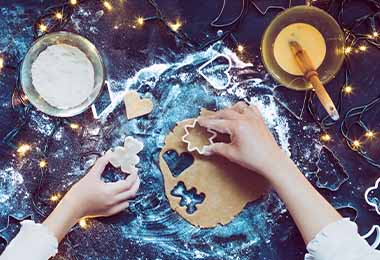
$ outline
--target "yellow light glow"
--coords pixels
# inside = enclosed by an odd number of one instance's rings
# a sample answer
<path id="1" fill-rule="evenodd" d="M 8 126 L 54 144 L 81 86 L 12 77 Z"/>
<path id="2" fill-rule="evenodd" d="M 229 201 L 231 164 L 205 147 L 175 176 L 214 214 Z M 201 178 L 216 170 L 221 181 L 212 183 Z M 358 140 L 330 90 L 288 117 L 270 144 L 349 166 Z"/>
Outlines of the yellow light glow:
<path id="1" fill-rule="evenodd" d="M 41 23 L 39 26 L 39 30 L 42 32 L 46 32 L 47 30 L 47 26 L 45 24 Z"/>
<path id="2" fill-rule="evenodd" d="M 361 45 L 360 47 L 359 45 L 359 50 L 364 52 L 365 51 L 369 48 L 365 45 Z"/>
<path id="3" fill-rule="evenodd" d="M 373 37 L 375 37 L 375 38 L 379 36 L 379 34 L 376 30 L 374 33 L 373 31 Z"/>
<path id="4" fill-rule="evenodd" d="M 137 17 L 136 20 L 136 24 L 140 26 L 143 26 L 145 21 L 143 17 Z"/>
<path id="5" fill-rule="evenodd" d="M 60 201 L 58 200 L 62 197 L 61 196 L 59 193 L 55 193 L 57 194 L 53 194 L 50 198 L 50 201 L 55 202 Z"/>
<path id="6" fill-rule="evenodd" d="M 26 153 L 31 150 L 31 146 L 27 144 L 22 144 L 18 147 L 17 152 L 20 156 L 25 156 Z"/>
<path id="7" fill-rule="evenodd" d="M 345 94 L 350 94 L 354 91 L 353 90 L 352 86 L 348 85 L 346 86 L 345 86 L 343 90 L 344 90 Z"/>
<path id="8" fill-rule="evenodd" d="M 45 168 L 47 165 L 47 161 L 43 159 L 39 161 L 39 167 L 41 168 Z"/>
<path id="9" fill-rule="evenodd" d="M 331 136 L 328 134 L 326 133 L 322 135 L 321 138 L 322 141 L 327 142 L 331 141 Z"/>
<path id="10" fill-rule="evenodd" d="M 78 3 L 77 0 L 71 0 L 69 1 L 71 5 L 76 5 Z"/>
<path id="11" fill-rule="evenodd" d="M 352 142 L 352 146 L 357 149 L 358 148 L 362 145 L 361 144 L 359 140 L 355 140 Z"/>
<path id="12" fill-rule="evenodd" d="M 237 51 L 241 53 L 243 53 L 245 49 L 243 45 L 239 44 L 237 47 Z"/>
<path id="13" fill-rule="evenodd" d="M 0 59 L 0 72 L 3 67 L 4 69 L 4 60 L 1 56 Z"/>
<path id="14" fill-rule="evenodd" d="M 63 14 L 61 12 L 57 12 L 55 15 L 56 19 L 62 20 L 61 19 L 63 18 Z"/>
<path id="15" fill-rule="evenodd" d="M 104 1 L 103 4 L 105 8 L 109 11 L 111 11 L 113 8 L 110 2 L 108 1 Z"/>
<path id="16" fill-rule="evenodd" d="M 70 125 L 69 125 L 71 129 L 79 129 L 80 127 L 80 125 L 76 123 L 70 123 Z"/>
<path id="17" fill-rule="evenodd" d="M 369 139 L 370 139 L 374 138 L 375 134 L 373 131 L 369 130 L 365 133 L 365 136 Z"/>
<path id="18" fill-rule="evenodd" d="M 79 226 L 83 229 L 87 229 L 88 228 L 88 224 L 86 218 L 81 218 L 79 221 Z"/>
<path id="19" fill-rule="evenodd" d="M 345 48 L 345 53 L 346 55 L 351 53 L 352 52 L 352 48 L 353 47 L 349 46 Z"/>
<path id="20" fill-rule="evenodd" d="M 172 30 L 176 32 L 181 28 L 183 24 L 182 23 L 178 18 L 175 23 L 171 22 L 168 23 L 168 25 Z"/>

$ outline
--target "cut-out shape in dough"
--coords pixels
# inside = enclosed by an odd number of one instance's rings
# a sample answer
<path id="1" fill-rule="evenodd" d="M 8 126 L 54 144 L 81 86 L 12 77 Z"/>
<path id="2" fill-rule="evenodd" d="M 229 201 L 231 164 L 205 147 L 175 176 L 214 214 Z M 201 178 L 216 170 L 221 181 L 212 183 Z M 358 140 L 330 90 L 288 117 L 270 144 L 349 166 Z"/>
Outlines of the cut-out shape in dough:
<path id="1" fill-rule="evenodd" d="M 210 145 L 214 143 L 213 141 L 217 134 L 215 131 L 205 128 L 200 126 L 197 120 L 193 120 L 193 123 L 184 127 L 185 133 L 181 140 L 187 144 L 187 148 L 189 152 L 197 151 L 200 155 L 204 153 L 204 147 Z"/>
<path id="2" fill-rule="evenodd" d="M 170 170 L 174 177 L 178 176 L 185 170 L 193 164 L 194 160 L 193 156 L 189 153 L 185 152 L 179 155 L 176 151 L 172 150 L 170 150 L 163 154 L 163 158 L 167 164 Z"/>
<path id="3" fill-rule="evenodd" d="M 230 85 L 231 79 L 229 72 L 232 66 L 232 64 L 231 59 L 227 56 L 223 54 L 221 54 L 216 56 L 207 62 L 202 65 L 203 66 L 199 67 L 198 72 L 212 87 L 218 90 L 221 90 L 225 89 Z M 227 61 L 228 65 L 226 69 L 222 68 L 217 70 L 213 70 L 213 73 L 207 73 L 208 69 L 219 59 L 224 59 Z M 221 82 L 222 80 L 225 84 L 220 84 Z"/>
<path id="4" fill-rule="evenodd" d="M 201 204 L 204 200 L 205 198 L 205 194 L 203 193 L 198 194 L 196 189 L 194 187 L 188 190 L 183 182 L 179 182 L 173 189 L 171 192 L 172 195 L 181 198 L 179 205 L 186 208 L 186 212 L 189 214 L 193 214 L 197 209 L 197 204 Z"/>
<path id="5" fill-rule="evenodd" d="M 118 147 L 111 149 L 106 152 L 106 156 L 109 156 L 110 163 L 117 168 L 121 168 L 122 172 L 130 174 L 137 174 L 139 170 L 135 167 L 140 161 L 138 154 L 144 147 L 143 143 L 129 136 L 125 139 L 123 147 Z"/>
<path id="6" fill-rule="evenodd" d="M 325 40 L 322 34 L 313 26 L 309 24 L 303 23 L 295 23 L 289 25 L 282 29 L 276 38 L 273 47 L 274 55 L 275 59 L 278 64 L 282 69 L 290 74 L 298 76 L 302 76 L 303 74 L 300 69 L 289 46 L 289 41 L 294 40 L 300 43 L 300 44 L 306 51 L 309 55 L 315 68 L 319 68 L 323 62 L 325 58 L 327 49 Z"/>
<path id="7" fill-rule="evenodd" d="M 143 116 L 150 113 L 153 109 L 153 103 L 151 99 L 146 99 L 148 98 L 142 99 L 140 96 L 136 91 L 130 91 L 128 92 L 127 92 L 124 98 L 125 107 L 126 109 L 127 119 L 131 119 Z"/>
<path id="8" fill-rule="evenodd" d="M 267 190 L 269 186 L 267 181 L 261 176 L 252 172 L 217 155 L 208 156 L 204 156 L 195 151 L 190 153 L 194 158 L 193 164 L 187 168 L 178 176 L 173 176 L 171 171 L 163 156 L 167 151 L 173 150 L 180 155 L 187 152 L 187 144 L 182 141 L 182 138 L 185 134 L 185 126 L 193 123 L 194 119 L 190 119 L 177 123 L 176 127 L 166 137 L 165 144 L 160 153 L 159 160 L 159 165 L 164 179 L 165 193 L 168 199 L 171 208 L 191 224 L 203 228 L 207 228 L 214 227 L 220 224 L 224 225 L 228 223 L 243 210 L 247 203 L 254 201 L 261 197 Z M 204 193 L 205 197 L 202 203 L 197 205 L 197 210 L 191 214 L 187 212 L 185 207 L 181 206 L 181 198 L 172 195 L 171 192 L 179 182 L 183 182 L 186 187 L 196 189 L 198 194 Z M 213 112 L 202 110 L 201 115 L 206 115 Z M 219 139 L 219 135 L 216 139 Z"/>

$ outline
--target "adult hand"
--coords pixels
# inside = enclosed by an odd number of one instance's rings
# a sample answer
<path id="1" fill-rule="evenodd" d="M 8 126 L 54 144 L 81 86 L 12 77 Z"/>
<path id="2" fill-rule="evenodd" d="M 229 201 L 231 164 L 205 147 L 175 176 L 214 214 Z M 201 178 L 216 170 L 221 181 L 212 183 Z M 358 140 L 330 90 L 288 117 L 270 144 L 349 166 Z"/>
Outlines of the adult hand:
<path id="1" fill-rule="evenodd" d="M 217 143 L 204 148 L 205 155 L 217 154 L 225 157 L 231 161 L 267 177 L 273 172 L 271 166 L 286 158 L 285 154 L 279 147 L 270 131 L 268 129 L 260 112 L 256 106 L 251 105 L 249 106 L 243 102 L 239 102 L 232 107 L 217 112 L 209 116 L 203 116 L 199 117 L 198 121 L 201 126 L 214 130 L 218 132 L 230 135 L 231 143 Z"/>

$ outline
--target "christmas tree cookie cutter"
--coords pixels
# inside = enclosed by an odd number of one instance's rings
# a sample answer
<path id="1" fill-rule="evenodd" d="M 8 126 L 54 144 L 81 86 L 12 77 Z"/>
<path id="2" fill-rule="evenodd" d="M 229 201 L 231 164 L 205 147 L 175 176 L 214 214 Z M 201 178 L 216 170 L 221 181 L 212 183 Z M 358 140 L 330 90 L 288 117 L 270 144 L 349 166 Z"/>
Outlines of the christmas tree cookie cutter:
<path id="1" fill-rule="evenodd" d="M 231 59 L 227 55 L 221 54 L 219 54 L 199 67 L 198 69 L 198 73 L 214 88 L 218 90 L 222 90 L 227 88 L 230 84 L 231 82 L 231 78 L 232 78 L 229 73 L 232 67 L 232 63 Z M 217 84 L 219 83 L 214 81 L 216 80 L 213 80 L 204 73 L 204 69 L 205 69 L 211 64 L 221 58 L 225 59 L 228 61 L 228 65 L 227 69 L 223 70 L 222 73 L 226 76 L 227 82 L 223 85 Z"/>
<path id="2" fill-rule="evenodd" d="M 208 131 L 207 132 L 211 134 L 211 137 L 207 138 L 208 142 L 208 145 L 204 145 L 201 147 L 194 145 L 193 144 L 191 140 L 189 140 L 189 138 L 191 135 L 189 128 L 190 129 L 194 129 L 198 126 L 197 125 L 200 127 L 197 119 L 193 120 L 192 124 L 186 125 L 184 126 L 185 134 L 182 138 L 182 141 L 187 144 L 187 149 L 190 153 L 191 152 L 197 151 L 200 155 L 204 154 L 205 150 L 205 147 L 214 144 L 214 140 L 217 136 L 217 132 L 214 131 L 208 128 L 204 128 Z"/>
<path id="3" fill-rule="evenodd" d="M 380 206 L 380 198 L 377 198 L 377 199 L 379 202 L 379 203 L 375 203 L 371 201 L 370 196 L 370 192 L 375 190 L 379 188 L 380 181 L 380 177 L 376 182 L 375 185 L 368 188 L 365 193 L 365 200 L 367 204 L 375 208 L 376 211 L 378 215 L 380 215 L 380 211 L 379 204 Z"/>

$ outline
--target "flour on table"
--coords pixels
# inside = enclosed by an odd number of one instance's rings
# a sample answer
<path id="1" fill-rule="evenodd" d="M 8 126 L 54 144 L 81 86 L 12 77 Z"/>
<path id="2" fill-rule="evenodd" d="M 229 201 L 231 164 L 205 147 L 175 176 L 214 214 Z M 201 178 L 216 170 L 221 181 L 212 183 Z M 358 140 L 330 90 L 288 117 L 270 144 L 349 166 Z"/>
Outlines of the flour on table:
<path id="1" fill-rule="evenodd" d="M 82 51 L 76 47 L 65 44 L 59 44 L 50 46 L 39 55 L 32 66 L 32 81 L 36 90 L 45 101 L 56 108 L 65 109 L 75 107 L 79 105 L 83 102 L 90 96 L 94 89 L 94 69 L 90 61 Z"/>

